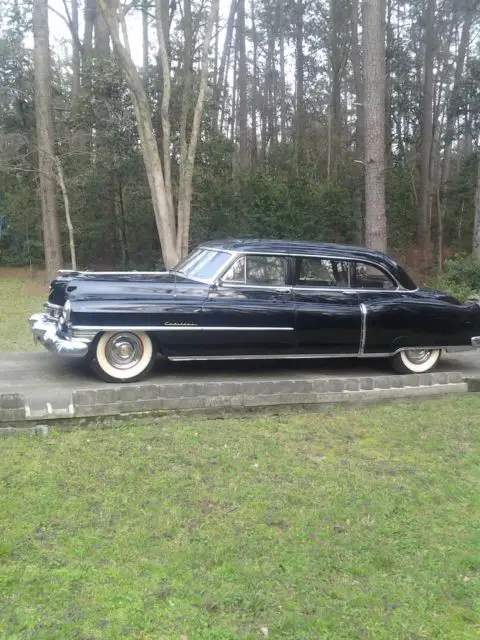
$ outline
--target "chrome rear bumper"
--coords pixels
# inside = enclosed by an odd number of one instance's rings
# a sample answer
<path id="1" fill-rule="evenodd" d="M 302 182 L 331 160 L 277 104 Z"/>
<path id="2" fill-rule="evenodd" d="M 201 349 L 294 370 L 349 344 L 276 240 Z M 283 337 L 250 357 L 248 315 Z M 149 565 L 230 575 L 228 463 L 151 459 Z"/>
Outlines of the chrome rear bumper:
<path id="1" fill-rule="evenodd" d="M 88 342 L 73 338 L 68 338 L 57 333 L 58 321 L 50 315 L 43 313 L 35 313 L 29 319 L 29 321 L 35 341 L 39 341 L 48 351 L 58 355 L 75 357 L 85 357 L 88 352 L 89 346 Z"/>

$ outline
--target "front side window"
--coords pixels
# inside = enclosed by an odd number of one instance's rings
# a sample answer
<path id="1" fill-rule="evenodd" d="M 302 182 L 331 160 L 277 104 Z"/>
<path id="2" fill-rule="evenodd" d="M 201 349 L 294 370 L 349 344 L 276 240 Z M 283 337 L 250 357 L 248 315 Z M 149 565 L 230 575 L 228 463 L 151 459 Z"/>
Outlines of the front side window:
<path id="1" fill-rule="evenodd" d="M 269 256 L 252 255 L 240 257 L 227 271 L 222 279 L 225 282 L 235 284 L 242 284 L 260 286 L 285 286 L 286 282 L 286 259 L 282 256 Z"/>
<path id="2" fill-rule="evenodd" d="M 349 285 L 349 263 L 345 261 L 331 259 L 302 257 L 298 258 L 297 277 L 296 285 L 307 287 L 328 287 L 347 288 Z"/>
<path id="3" fill-rule="evenodd" d="M 176 267 L 175 271 L 185 276 L 201 280 L 211 280 L 230 259 L 232 254 L 220 251 L 205 249 L 197 249 L 185 259 L 185 261 Z"/>
<path id="4" fill-rule="evenodd" d="M 358 262 L 352 264 L 352 287 L 360 289 L 379 289 L 392 290 L 398 287 L 391 277 L 386 274 L 382 269 L 370 264 Z"/>

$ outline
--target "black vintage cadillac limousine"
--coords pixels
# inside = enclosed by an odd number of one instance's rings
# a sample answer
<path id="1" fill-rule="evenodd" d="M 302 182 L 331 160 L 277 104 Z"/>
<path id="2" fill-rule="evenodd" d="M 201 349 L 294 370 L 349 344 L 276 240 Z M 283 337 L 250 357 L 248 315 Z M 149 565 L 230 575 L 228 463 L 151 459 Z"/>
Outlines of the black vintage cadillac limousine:
<path id="1" fill-rule="evenodd" d="M 384 254 L 362 248 L 332 244 L 270 240 L 208 242 L 196 249 L 174 269 L 167 272 L 112 272 L 62 271 L 52 283 L 45 311 L 30 318 L 33 334 L 48 350 L 56 354 L 88 359 L 97 375 L 107 381 L 124 382 L 139 380 L 151 370 L 158 353 L 171 360 L 277 359 L 290 358 L 389 358 L 395 370 L 401 373 L 424 373 L 435 367 L 445 347 L 480 347 L 480 306 L 476 302 L 462 303 L 445 293 L 419 288 L 400 265 Z"/>

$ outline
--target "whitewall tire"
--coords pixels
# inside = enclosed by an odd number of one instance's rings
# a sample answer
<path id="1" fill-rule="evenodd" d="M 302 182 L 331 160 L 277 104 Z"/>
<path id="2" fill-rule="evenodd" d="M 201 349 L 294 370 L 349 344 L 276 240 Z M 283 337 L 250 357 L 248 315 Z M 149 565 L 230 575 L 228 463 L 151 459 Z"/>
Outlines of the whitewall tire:
<path id="1" fill-rule="evenodd" d="M 156 356 L 156 350 L 151 338 L 147 333 L 140 331 L 125 331 L 106 332 L 101 335 L 94 347 L 91 364 L 94 371 L 100 378 L 109 382 L 132 382 L 140 380 L 148 374 L 154 364 Z"/>
<path id="2" fill-rule="evenodd" d="M 401 351 L 392 358 L 392 367 L 398 372 L 403 374 L 410 373 L 425 373 L 432 370 L 437 364 L 441 355 L 441 349 L 410 349 L 408 350 Z"/>

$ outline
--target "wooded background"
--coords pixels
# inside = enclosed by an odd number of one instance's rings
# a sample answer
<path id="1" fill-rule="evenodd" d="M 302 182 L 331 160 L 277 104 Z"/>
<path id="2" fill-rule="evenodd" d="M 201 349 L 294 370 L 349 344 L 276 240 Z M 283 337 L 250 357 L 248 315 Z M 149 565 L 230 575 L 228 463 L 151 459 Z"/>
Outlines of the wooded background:
<path id="1" fill-rule="evenodd" d="M 213 0 L 89 0 L 56 0 L 48 10 L 47 0 L 1 0 L 0 12 L 0 265 L 41 264 L 46 257 L 47 275 L 71 264 L 74 252 L 78 267 L 145 269 L 173 264 L 201 240 L 227 236 L 266 237 L 350 242 L 386 249 L 423 274 L 439 268 L 445 257 L 460 251 L 480 258 L 480 199 L 480 13 L 479 0 L 232 0 L 230 5 Z M 60 46 L 49 43 L 48 18 L 65 23 L 66 41 Z M 142 25 L 132 38 L 133 23 Z"/>

